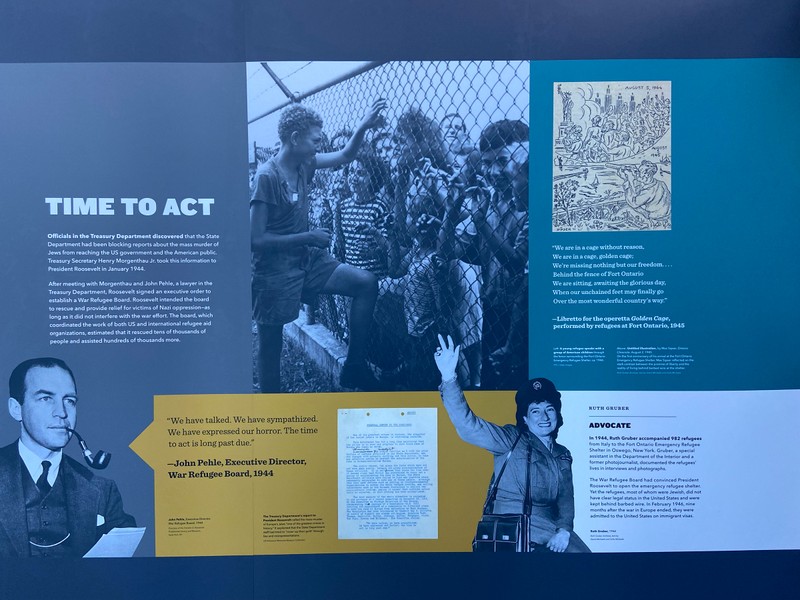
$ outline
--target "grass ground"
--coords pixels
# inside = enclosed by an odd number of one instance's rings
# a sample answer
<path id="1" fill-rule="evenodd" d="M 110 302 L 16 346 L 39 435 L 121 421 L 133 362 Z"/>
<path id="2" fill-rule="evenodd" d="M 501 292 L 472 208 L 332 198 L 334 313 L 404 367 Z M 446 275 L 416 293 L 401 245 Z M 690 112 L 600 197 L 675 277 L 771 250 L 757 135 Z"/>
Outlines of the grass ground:
<path id="1" fill-rule="evenodd" d="M 282 356 L 281 372 L 282 376 L 282 387 L 284 392 L 328 392 L 335 387 L 330 374 L 324 372 L 293 343 L 285 341 Z"/>
<path id="2" fill-rule="evenodd" d="M 297 346 L 285 338 L 281 359 L 282 391 L 287 393 L 320 392 L 328 392 L 335 387 L 330 374 L 326 373 L 321 369 Z M 257 355 L 257 335 L 255 327 L 253 327 L 253 391 L 258 392 L 255 367 Z"/>

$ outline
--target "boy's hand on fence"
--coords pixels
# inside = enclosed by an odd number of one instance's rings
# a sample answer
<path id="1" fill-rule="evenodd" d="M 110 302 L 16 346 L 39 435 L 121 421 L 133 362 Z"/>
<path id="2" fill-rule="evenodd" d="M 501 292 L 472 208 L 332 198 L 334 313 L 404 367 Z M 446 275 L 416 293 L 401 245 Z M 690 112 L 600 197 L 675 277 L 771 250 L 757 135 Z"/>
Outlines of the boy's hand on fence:
<path id="1" fill-rule="evenodd" d="M 449 192 L 445 210 L 448 217 L 452 219 L 459 218 L 459 220 L 464 218 L 468 215 L 462 213 L 464 210 L 464 204 L 468 196 L 466 195 L 465 185 L 455 178 L 451 178 L 448 187 Z"/>
<path id="2" fill-rule="evenodd" d="M 472 197 L 472 217 L 477 227 L 485 224 L 491 197 L 491 191 L 487 183 L 484 178 L 480 176 L 476 176 L 477 184 L 465 190 L 465 195 Z"/>
<path id="3" fill-rule="evenodd" d="M 448 261 L 438 253 L 431 254 L 431 263 L 435 270 L 439 273 L 443 273 L 447 271 Z"/>
<path id="4" fill-rule="evenodd" d="M 429 158 L 422 158 L 418 163 L 418 175 L 423 186 L 430 191 L 442 197 L 446 196 L 447 190 L 447 185 L 450 177 L 448 173 L 439 169 L 435 168 Z"/>
<path id="5" fill-rule="evenodd" d="M 504 346 L 492 352 L 489 356 L 489 361 L 492 367 L 497 370 L 503 367 L 505 363 L 509 362 L 511 355 L 509 348 Z"/>
<path id="6" fill-rule="evenodd" d="M 361 128 L 365 129 L 378 128 L 386 124 L 386 119 L 381 113 L 387 106 L 387 100 L 380 98 L 374 102 L 364 117 L 360 125 Z"/>
<path id="7" fill-rule="evenodd" d="M 441 220 L 437 218 L 433 215 L 428 213 L 423 213 L 416 219 L 415 226 L 418 232 L 428 232 L 432 230 L 437 230 L 441 228 L 442 224 Z"/>
<path id="8" fill-rule="evenodd" d="M 385 231 L 388 238 L 397 238 L 397 226 L 395 217 L 391 214 L 387 214 L 383 221 L 383 228 Z"/>

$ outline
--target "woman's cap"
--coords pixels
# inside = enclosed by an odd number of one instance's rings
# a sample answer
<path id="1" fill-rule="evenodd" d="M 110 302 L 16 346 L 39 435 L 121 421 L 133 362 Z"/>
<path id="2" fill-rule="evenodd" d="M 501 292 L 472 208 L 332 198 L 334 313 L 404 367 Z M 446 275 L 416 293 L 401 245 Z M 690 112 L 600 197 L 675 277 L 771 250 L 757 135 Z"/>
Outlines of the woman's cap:
<path id="1" fill-rule="evenodd" d="M 545 378 L 535 378 L 526 382 L 516 393 L 515 400 L 518 405 L 528 405 L 532 403 L 539 403 L 547 401 L 552 402 L 559 402 L 561 397 L 560 393 L 556 388 L 553 382 Z"/>

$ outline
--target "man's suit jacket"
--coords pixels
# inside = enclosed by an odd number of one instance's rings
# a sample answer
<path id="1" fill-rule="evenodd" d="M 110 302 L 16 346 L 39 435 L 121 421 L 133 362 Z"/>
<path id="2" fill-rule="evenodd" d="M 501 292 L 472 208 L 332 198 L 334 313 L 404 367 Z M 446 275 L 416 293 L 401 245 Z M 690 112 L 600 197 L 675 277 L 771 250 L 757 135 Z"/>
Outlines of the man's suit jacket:
<path id="1" fill-rule="evenodd" d="M 100 536 L 115 527 L 135 527 L 135 519 L 123 511 L 122 498 L 114 481 L 96 475 L 73 459 L 63 454 L 58 476 L 62 480 L 65 491 L 70 532 L 70 556 L 81 557 L 93 546 Z M 30 477 L 19 456 L 17 442 L 0 449 L 0 556 L 29 557 L 29 540 L 21 476 Z"/>

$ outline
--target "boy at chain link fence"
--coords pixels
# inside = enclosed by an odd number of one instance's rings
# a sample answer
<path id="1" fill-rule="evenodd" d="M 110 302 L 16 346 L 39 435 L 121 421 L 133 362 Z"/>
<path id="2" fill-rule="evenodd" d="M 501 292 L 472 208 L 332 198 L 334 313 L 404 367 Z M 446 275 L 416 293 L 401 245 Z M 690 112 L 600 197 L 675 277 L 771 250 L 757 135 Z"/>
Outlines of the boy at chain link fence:
<path id="1" fill-rule="evenodd" d="M 331 237 L 330 229 L 309 229 L 309 189 L 316 169 L 334 168 L 350 162 L 355 158 L 368 129 L 381 125 L 385 100 L 376 100 L 343 148 L 318 155 L 322 137 L 322 119 L 315 111 L 299 104 L 291 105 L 282 112 L 278 125 L 278 133 L 281 143 L 278 153 L 259 168 L 250 202 L 253 311 L 259 334 L 258 371 L 260 392 L 280 392 L 280 360 L 284 325 L 298 317 L 301 301 L 310 301 L 319 293 L 346 295 L 352 297 L 348 354 L 340 376 L 340 386 L 349 388 L 376 389 L 377 383 L 365 360 L 366 348 L 377 292 L 377 279 L 372 273 L 337 261 L 328 253 Z"/>

